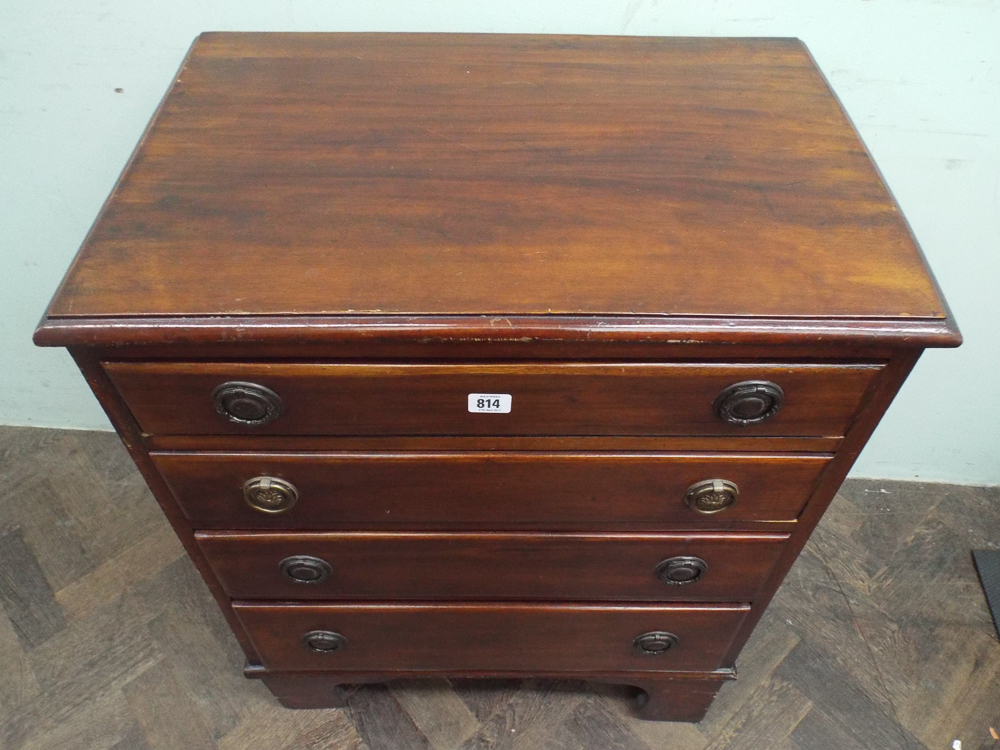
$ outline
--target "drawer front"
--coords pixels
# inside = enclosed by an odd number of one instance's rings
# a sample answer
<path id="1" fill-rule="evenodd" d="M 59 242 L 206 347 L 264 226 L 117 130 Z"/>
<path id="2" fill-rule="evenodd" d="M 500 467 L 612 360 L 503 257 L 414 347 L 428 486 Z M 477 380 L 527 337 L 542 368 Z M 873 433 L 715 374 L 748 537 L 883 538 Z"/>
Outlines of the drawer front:
<path id="1" fill-rule="evenodd" d="M 594 535 L 580 534 L 475 534 L 267 533 L 205 532 L 195 535 L 227 593 L 236 599 L 327 599 L 444 600 L 473 599 L 617 601 L 750 601 L 756 595 L 788 538 L 785 534 Z"/>
<path id="2" fill-rule="evenodd" d="M 796 519 L 830 457 L 825 455 L 720 455 L 473 452 L 437 454 L 410 453 L 266 454 L 152 454 L 185 513 L 201 528 L 328 529 L 475 529 L 479 530 L 662 529 L 666 523 L 708 528 L 739 521 Z M 279 479 L 295 487 L 296 503 L 281 513 L 263 512 L 247 504 L 245 485 L 259 477 Z M 736 503 L 715 513 L 700 513 L 688 505 L 688 490 L 698 483 L 718 479 L 736 486 Z"/>
<path id="3" fill-rule="evenodd" d="M 838 437 L 844 435 L 881 365 L 636 364 L 494 365 L 410 365 L 155 363 L 109 362 L 103 365 L 146 435 L 215 434 L 314 435 L 706 435 Z M 759 423 L 734 425 L 718 415 L 720 394 L 732 385 L 747 381 L 770 381 L 784 392 L 779 410 Z M 510 396 L 509 413 L 470 413 L 469 394 L 501 394 Z M 226 383 L 250 384 L 259 390 L 236 385 L 223 389 Z"/>
<path id="4" fill-rule="evenodd" d="M 402 670 L 495 671 L 710 671 L 717 668 L 750 606 L 746 605 L 656 606 L 585 606 L 529 604 L 408 604 L 292 605 L 234 602 L 234 608 L 268 670 L 390 671 Z M 655 653 L 643 652 L 636 644 L 638 638 L 650 650 L 671 639 L 653 634 L 671 634 L 677 640 L 669 649 Z M 303 641 L 308 633 L 330 633 L 309 639 L 316 646 L 341 646 L 332 651 L 316 652 Z"/>

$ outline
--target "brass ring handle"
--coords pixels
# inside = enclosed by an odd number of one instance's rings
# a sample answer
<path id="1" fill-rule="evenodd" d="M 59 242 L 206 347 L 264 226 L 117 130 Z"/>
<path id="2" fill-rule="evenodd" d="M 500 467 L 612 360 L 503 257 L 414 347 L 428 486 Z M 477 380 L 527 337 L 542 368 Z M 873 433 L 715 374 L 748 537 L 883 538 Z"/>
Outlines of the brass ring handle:
<path id="1" fill-rule="evenodd" d="M 634 638 L 633 645 L 636 651 L 643 655 L 655 656 L 663 654 L 670 650 L 678 645 L 679 641 L 678 637 L 671 633 L 663 631 L 651 631 Z"/>
<path id="2" fill-rule="evenodd" d="M 685 502 L 691 509 L 704 514 L 711 514 L 720 512 L 735 504 L 739 496 L 739 487 L 731 481 L 720 479 L 710 479 L 698 482 L 690 486 L 685 493 Z"/>
<path id="3" fill-rule="evenodd" d="M 246 426 L 264 426 L 283 414 L 283 404 L 279 396 L 273 391 L 263 386 L 253 383 L 238 381 L 230 381 L 219 386 L 212 392 L 212 400 L 218 413 L 231 422 Z"/>
<path id="4" fill-rule="evenodd" d="M 246 481 L 243 486 L 243 495 L 248 505 L 256 510 L 264 513 L 275 514 L 282 513 L 290 509 L 296 502 L 299 496 L 297 489 L 291 483 L 279 478 L 266 476 L 259 476 Z"/>
<path id="5" fill-rule="evenodd" d="M 769 381 L 744 381 L 727 387 L 717 396 L 713 404 L 713 409 L 717 417 L 728 423 L 743 426 L 759 424 L 773 417 L 781 408 L 784 398 L 784 391 L 776 384 Z"/>
<path id="6" fill-rule="evenodd" d="M 347 638 L 340 634 L 332 631 L 319 630 L 315 630 L 305 633 L 302 637 L 302 642 L 309 650 L 319 653 L 330 653 L 342 650 L 349 644 Z"/>
<path id="7" fill-rule="evenodd" d="M 280 572 L 293 582 L 307 584 L 317 584 L 328 578 L 332 573 L 332 567 L 328 562 L 316 557 L 299 555 L 285 558 L 279 564 Z"/>
<path id="8" fill-rule="evenodd" d="M 701 579 L 708 569 L 707 563 L 700 558 L 692 556 L 678 556 L 661 561 L 653 571 L 663 583 L 670 585 L 686 585 L 694 583 Z"/>

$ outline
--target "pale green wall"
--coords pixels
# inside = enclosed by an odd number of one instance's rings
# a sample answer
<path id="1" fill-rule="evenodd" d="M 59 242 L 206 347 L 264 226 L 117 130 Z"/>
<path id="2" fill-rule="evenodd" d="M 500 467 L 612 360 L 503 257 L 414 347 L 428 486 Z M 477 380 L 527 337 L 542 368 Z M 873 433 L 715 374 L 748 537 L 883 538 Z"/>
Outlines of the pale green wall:
<path id="1" fill-rule="evenodd" d="M 1000 3 L 989 0 L 660 0 L 505 0 L 501 2 L 339 1 L 97 0 L 9 0 L 0 9 L 0 423 L 107 429 L 107 422 L 68 357 L 60 351 L 34 349 L 30 333 L 194 36 L 204 30 L 446 31 L 735 36 L 797 36 L 805 41 L 850 113 L 913 226 L 967 338 L 963 349 L 927 353 L 857 465 L 857 475 L 1000 484 L 1000 350 L 996 298 L 1000 284 Z"/>

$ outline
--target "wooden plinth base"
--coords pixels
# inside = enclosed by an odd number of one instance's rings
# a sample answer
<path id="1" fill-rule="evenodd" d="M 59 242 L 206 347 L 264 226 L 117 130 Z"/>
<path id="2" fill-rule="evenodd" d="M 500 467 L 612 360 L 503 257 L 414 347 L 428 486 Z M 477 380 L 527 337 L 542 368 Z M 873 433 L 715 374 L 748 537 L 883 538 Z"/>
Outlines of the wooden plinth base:
<path id="1" fill-rule="evenodd" d="M 711 673 L 586 673 L 532 674 L 514 673 L 440 674 L 403 672 L 390 674 L 282 672 L 270 672 L 260 667 L 248 666 L 245 671 L 247 678 L 261 679 L 284 707 L 292 709 L 322 709 L 343 707 L 346 703 L 345 685 L 384 682 L 403 678 L 432 677 L 523 679 L 531 677 L 572 679 L 630 685 L 640 689 L 636 702 L 636 717 L 643 719 L 660 721 L 697 722 L 702 719 L 723 683 L 736 677 L 734 670 L 721 670 Z"/>

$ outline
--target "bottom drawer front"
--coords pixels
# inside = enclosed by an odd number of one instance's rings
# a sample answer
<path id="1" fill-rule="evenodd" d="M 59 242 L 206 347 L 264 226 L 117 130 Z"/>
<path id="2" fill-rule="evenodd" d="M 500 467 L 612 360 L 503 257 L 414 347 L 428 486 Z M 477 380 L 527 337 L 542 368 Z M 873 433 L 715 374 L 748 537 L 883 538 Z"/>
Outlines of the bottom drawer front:
<path id="1" fill-rule="evenodd" d="M 268 670 L 386 671 L 411 670 L 496 671 L 710 671 L 718 668 L 750 605 L 658 606 L 585 606 L 513 604 L 367 605 L 287 605 L 234 602 L 234 608 Z"/>
<path id="2" fill-rule="evenodd" d="M 752 601 L 788 540 L 788 534 L 638 534 L 422 533 L 301 533 L 205 532 L 195 535 L 227 593 L 236 599 L 409 600 L 497 599 L 563 601 Z"/>

